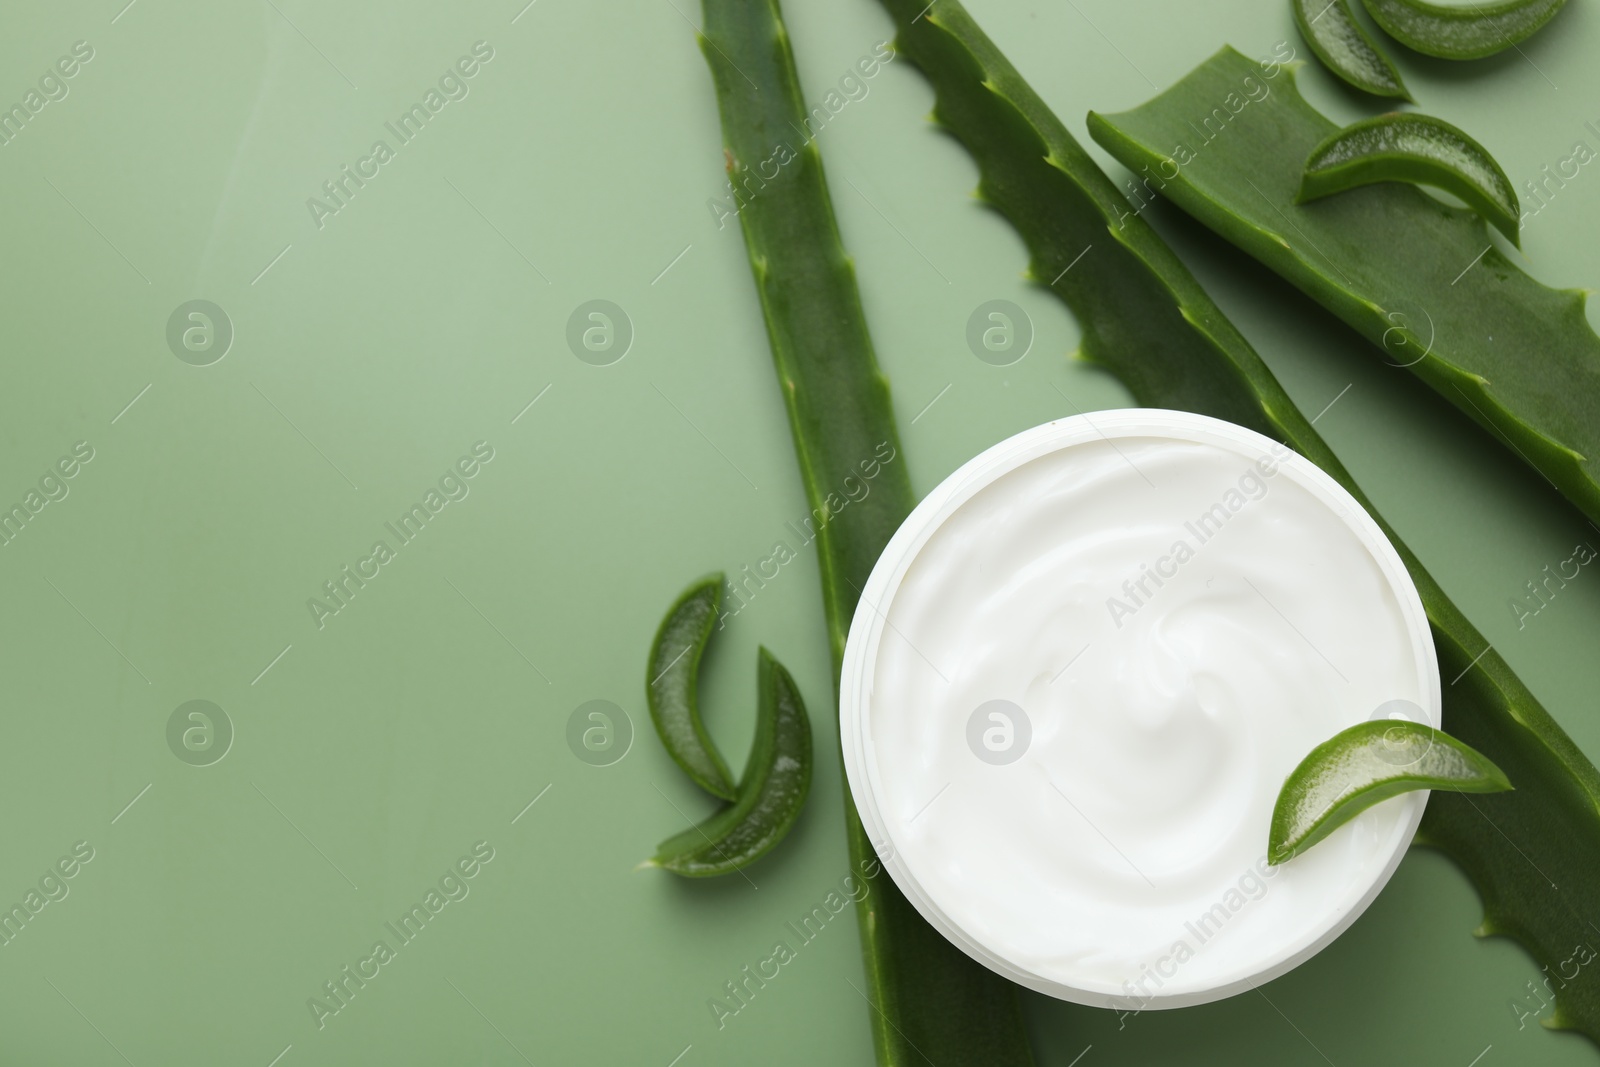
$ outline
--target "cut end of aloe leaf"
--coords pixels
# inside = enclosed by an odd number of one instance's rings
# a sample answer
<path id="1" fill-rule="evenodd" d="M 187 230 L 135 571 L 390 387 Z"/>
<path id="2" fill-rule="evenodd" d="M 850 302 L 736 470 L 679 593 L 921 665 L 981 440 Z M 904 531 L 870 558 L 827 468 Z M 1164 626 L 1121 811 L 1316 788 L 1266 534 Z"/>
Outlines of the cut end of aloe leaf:
<path id="1" fill-rule="evenodd" d="M 1286 779 L 1274 808 L 1268 846 L 1268 861 L 1274 866 L 1285 863 L 1370 807 L 1406 792 L 1431 789 L 1476 793 L 1500 792 L 1513 788 L 1504 773 L 1489 758 L 1431 726 L 1403 720 L 1377 720 L 1353 726 L 1313 749 Z"/>

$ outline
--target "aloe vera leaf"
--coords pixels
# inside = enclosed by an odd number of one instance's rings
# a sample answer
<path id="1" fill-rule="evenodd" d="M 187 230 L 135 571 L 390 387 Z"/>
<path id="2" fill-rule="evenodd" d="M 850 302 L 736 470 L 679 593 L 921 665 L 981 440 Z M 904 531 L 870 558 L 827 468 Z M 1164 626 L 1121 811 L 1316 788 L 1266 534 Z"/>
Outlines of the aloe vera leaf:
<path id="1" fill-rule="evenodd" d="M 1600 340 L 1585 318 L 1583 291 L 1549 289 L 1519 271 L 1492 243 L 1482 220 L 1474 213 L 1445 205 L 1415 188 L 1393 182 L 1296 206 L 1303 161 L 1337 127 L 1304 102 L 1291 78 L 1265 83 L 1255 63 L 1225 47 L 1172 88 L 1135 110 L 1114 115 L 1089 115 L 1090 134 L 1124 165 L 1157 172 L 1151 187 L 1250 254 L 1373 341 L 1472 418 L 1498 436 L 1591 519 L 1600 522 Z M 1243 98 L 1245 81 L 1267 91 L 1233 114 L 1223 101 Z"/>
<path id="2" fill-rule="evenodd" d="M 669 755 L 697 784 L 716 797 L 733 802 L 739 795 L 726 764 L 703 726 L 698 706 L 698 672 L 720 606 L 723 575 L 719 573 L 695 582 L 681 594 L 661 621 L 647 660 L 647 702 L 655 729 Z"/>
<path id="3" fill-rule="evenodd" d="M 1400 720 L 1378 720 L 1356 724 L 1315 747 L 1285 780 L 1275 804 L 1269 831 L 1268 860 L 1273 865 L 1285 863 L 1361 813 L 1384 800 L 1415 790 L 1434 790 L 1477 793 L 1499 792 L 1513 788 L 1503 772 L 1484 755 L 1426 724 Z"/>
<path id="4" fill-rule="evenodd" d="M 1440 58 L 1463 60 L 1485 57 L 1510 48 L 1538 31 L 1562 9 L 1567 0 L 1509 0 L 1496 4 L 1437 5 L 1417 0 L 1364 0 L 1366 8 L 1386 32 L 1415 51 Z"/>
<path id="5" fill-rule="evenodd" d="M 804 806 L 812 775 L 812 738 L 808 716 L 798 688 L 785 668 L 763 647 L 758 652 L 758 721 L 751 751 L 738 787 L 738 799 L 701 822 L 662 843 L 649 863 L 686 877 L 711 877 L 743 869 L 771 850 L 787 834 Z"/>
<path id="6" fill-rule="evenodd" d="M 704 0 L 703 48 L 715 82 L 729 178 L 748 195 L 739 215 L 808 501 L 821 520 L 816 538 L 836 690 L 844 644 L 859 595 L 880 552 L 916 502 L 896 434 L 888 387 L 876 364 L 849 258 L 841 245 L 817 146 L 802 133 L 805 112 L 791 50 L 776 0 Z M 922 1064 L 927 1052 L 941 1065 L 1032 1064 L 1015 986 L 972 960 L 926 923 L 886 876 L 845 789 L 844 808 L 852 873 L 867 878 L 870 889 L 857 902 L 871 1027 L 878 1063 L 887 1067 Z M 876 469 L 873 492 L 840 510 L 837 495 L 845 481 Z M 775 178 L 763 178 L 760 161 L 779 160 Z"/>
<path id="7" fill-rule="evenodd" d="M 1313 51 L 1330 71 L 1352 86 L 1378 96 L 1413 100 L 1392 62 L 1355 16 L 1348 0 L 1290 0 L 1298 29 Z"/>
<path id="8" fill-rule="evenodd" d="M 1600 912 L 1600 772 L 1589 762 L 1386 523 L 1255 352 L 1207 296 L 1193 277 L 954 0 L 940 0 L 924 15 L 918 0 L 881 0 L 898 26 L 897 47 L 927 74 L 936 92 L 936 116 L 967 149 L 980 169 L 980 192 L 1013 224 L 1030 254 L 1030 269 L 1079 316 L 1084 338 L 1082 353 L 1118 376 L 1141 405 L 1188 410 L 1235 422 L 1286 443 L 1338 480 L 1384 529 L 1410 573 L 1429 618 L 1445 688 L 1444 725 L 1453 736 L 1490 756 L 1519 789 L 1477 798 L 1445 793 L 1429 802 L 1420 839 L 1443 850 L 1461 866 L 1484 900 L 1485 919 L 1477 932 L 1513 935 L 1542 964 L 1559 966 L 1577 944 L 1600 936 L 1582 916 Z M 1558 993 L 1553 1023 L 1600 1039 L 1600 968 L 1584 970 Z M 1282 65 L 1262 62 L 1257 74 L 1281 74 Z M 1091 270 L 1067 269 L 1080 254 Z"/>
<path id="9" fill-rule="evenodd" d="M 1455 194 L 1504 234 L 1515 245 L 1520 245 L 1518 200 L 1510 179 L 1483 146 L 1457 127 L 1434 117 L 1412 113 L 1375 116 L 1334 132 L 1316 146 L 1307 159 L 1296 203 L 1302 203 L 1347 190 L 1388 181 L 1431 185 Z"/>

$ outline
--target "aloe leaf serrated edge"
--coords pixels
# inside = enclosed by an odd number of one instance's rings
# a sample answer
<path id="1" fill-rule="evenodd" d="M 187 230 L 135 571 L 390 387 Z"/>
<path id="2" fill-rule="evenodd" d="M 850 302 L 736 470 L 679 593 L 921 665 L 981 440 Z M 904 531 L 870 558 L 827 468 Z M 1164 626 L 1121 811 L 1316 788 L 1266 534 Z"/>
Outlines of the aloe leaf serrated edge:
<path id="1" fill-rule="evenodd" d="M 1247 252 L 1350 325 L 1503 442 L 1591 519 L 1600 523 L 1600 341 L 1586 319 L 1583 291 L 1550 289 L 1523 273 L 1493 245 L 1484 221 L 1473 212 L 1453 208 L 1406 184 L 1382 183 L 1297 206 L 1304 162 L 1319 143 L 1340 129 L 1305 102 L 1288 75 L 1265 83 L 1258 65 L 1226 46 L 1172 88 L 1137 109 L 1114 115 L 1089 114 L 1090 135 L 1123 164 L 1154 177 L 1147 191 L 1168 198 L 1222 237 Z M 1223 103 L 1231 96 L 1243 100 L 1247 81 L 1271 90 L 1234 113 Z"/>
<path id="2" fill-rule="evenodd" d="M 1582 916 L 1600 914 L 1600 775 L 1386 523 L 1261 360 L 1171 251 L 1044 105 L 955 0 L 939 0 L 925 13 L 921 0 L 881 0 L 898 26 L 897 48 L 921 68 L 936 89 L 936 116 L 970 152 L 981 171 L 980 193 L 1014 225 L 1031 255 L 1030 271 L 1068 304 L 1083 325 L 1083 353 L 1121 379 L 1141 405 L 1189 410 L 1236 422 L 1287 443 L 1342 483 L 1384 529 L 1410 572 L 1428 614 L 1445 685 L 1444 722 L 1451 735 L 1489 756 L 1518 787 L 1515 792 L 1473 797 L 1454 793 L 1431 798 L 1419 840 L 1442 849 L 1459 864 L 1482 896 L 1486 916 L 1477 933 L 1511 935 L 1547 966 L 1572 957 L 1575 945 L 1600 944 L 1600 932 Z M 1590 968 L 1558 990 L 1550 1024 L 1600 1039 L 1600 974 Z M 1283 73 L 1281 62 L 1252 65 L 1260 78 Z M 1069 269 L 1077 256 L 1098 254 L 1090 270 Z"/>
<path id="3" fill-rule="evenodd" d="M 790 46 L 776 0 L 703 0 L 702 52 L 714 77 L 729 179 L 747 195 L 739 216 L 808 500 L 820 520 L 816 538 L 836 690 L 845 641 L 860 591 L 884 546 L 914 505 L 915 497 L 902 459 L 886 381 L 877 368 L 850 262 L 840 242 L 818 150 L 802 133 L 805 111 Z M 933 1056 L 940 1067 L 1026 1067 L 1032 1063 L 1015 987 L 968 957 L 927 924 L 885 875 L 845 788 L 844 804 L 851 872 L 870 887 L 857 903 L 866 981 L 863 995 L 880 1067 L 911 1067 Z M 826 501 L 873 462 L 880 465 L 871 494 L 834 513 Z M 765 179 L 758 165 L 769 158 L 778 164 L 777 177 Z"/>

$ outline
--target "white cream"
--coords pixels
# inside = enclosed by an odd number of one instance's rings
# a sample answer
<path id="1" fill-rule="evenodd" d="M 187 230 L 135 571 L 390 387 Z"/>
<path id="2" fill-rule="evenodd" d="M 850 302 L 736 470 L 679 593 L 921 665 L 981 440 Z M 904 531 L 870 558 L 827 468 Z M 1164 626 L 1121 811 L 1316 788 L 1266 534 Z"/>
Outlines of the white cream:
<path id="1" fill-rule="evenodd" d="M 1200 1003 L 1247 989 L 1307 959 L 1353 921 L 1395 870 L 1427 798 L 1414 793 L 1378 805 L 1293 862 L 1274 869 L 1264 862 L 1271 811 L 1283 779 L 1314 746 L 1399 699 L 1424 721 L 1439 725 L 1438 669 L 1421 605 L 1398 557 L 1369 517 L 1328 476 L 1282 446 L 1234 425 L 1177 412 L 1133 410 L 1060 420 L 998 444 L 948 478 L 907 520 L 872 573 L 849 635 L 840 699 L 846 767 L 858 808 L 895 881 L 929 921 L 980 961 L 1030 987 L 1076 1002 L 1142 1009 Z"/>

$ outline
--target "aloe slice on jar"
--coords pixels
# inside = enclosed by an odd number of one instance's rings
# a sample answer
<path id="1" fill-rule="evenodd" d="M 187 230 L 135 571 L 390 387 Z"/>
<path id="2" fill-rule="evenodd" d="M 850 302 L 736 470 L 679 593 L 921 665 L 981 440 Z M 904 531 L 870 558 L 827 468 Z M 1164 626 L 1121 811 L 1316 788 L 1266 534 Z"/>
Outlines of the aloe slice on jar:
<path id="1" fill-rule="evenodd" d="M 1491 4 L 1470 3 L 1447 5 L 1430 4 L 1422 0 L 1364 0 L 1365 6 L 1379 25 L 1393 37 L 1414 50 L 1434 57 L 1461 60 L 1485 57 L 1512 47 L 1531 36 L 1558 14 L 1567 0 L 1512 0 Z"/>
<path id="2" fill-rule="evenodd" d="M 1376 720 L 1355 725 L 1314 748 L 1286 779 L 1276 801 L 1269 830 L 1268 861 L 1274 865 L 1285 863 L 1361 813 L 1384 800 L 1418 789 L 1476 793 L 1500 792 L 1513 788 L 1503 772 L 1489 758 L 1428 725 L 1400 720 Z"/>
<path id="3" fill-rule="evenodd" d="M 1384 115 L 1357 122 L 1335 132 L 1314 147 L 1307 159 L 1296 203 L 1304 203 L 1329 195 L 1385 181 L 1432 185 L 1457 195 L 1516 245 L 1520 245 L 1519 207 L 1515 190 L 1505 172 L 1479 143 L 1453 125 L 1431 116 L 1410 113 Z"/>
<path id="4" fill-rule="evenodd" d="M 1330 71 L 1352 86 L 1378 96 L 1412 100 L 1398 71 L 1378 44 L 1356 18 L 1348 0 L 1290 0 L 1298 29 L 1313 51 Z"/>
<path id="5" fill-rule="evenodd" d="M 1444 724 L 1452 735 L 1492 758 L 1518 786 L 1517 791 L 1485 795 L 1441 794 L 1429 804 L 1418 840 L 1442 849 L 1457 862 L 1483 898 L 1485 918 L 1476 933 L 1503 933 L 1523 944 L 1539 963 L 1554 967 L 1594 936 L 1584 916 L 1600 913 L 1600 774 L 1386 523 L 1257 354 L 1201 288 L 1187 269 L 955 0 L 881 0 L 898 26 L 897 48 L 925 72 L 936 93 L 935 117 L 968 149 L 980 171 L 980 194 L 1014 225 L 1030 256 L 1030 272 L 1076 312 L 1083 330 L 1082 354 L 1117 375 L 1140 405 L 1182 409 L 1227 419 L 1285 442 L 1338 480 L 1381 525 L 1410 572 L 1430 621 L 1445 687 Z M 1553 1024 L 1600 1039 L 1600 968 L 1586 969 L 1557 992 Z M 1245 72 L 1280 96 L 1281 60 L 1252 63 L 1240 58 L 1224 95 L 1204 94 L 1219 104 Z M 1290 198 L 1306 153 L 1327 131 L 1306 138 L 1292 159 Z M 1413 190 L 1401 190 L 1448 213 L 1450 209 Z M 1296 143 L 1303 139 L 1292 123 L 1283 127 Z M 1092 270 L 1068 269 L 1079 256 Z"/>
<path id="6" fill-rule="evenodd" d="M 758 652 L 758 717 L 756 733 L 734 803 L 724 806 L 707 819 L 664 841 L 648 864 L 688 877 L 709 877 L 739 871 L 767 853 L 781 841 L 797 819 L 808 794 L 812 773 L 812 739 L 809 721 L 801 695 L 791 676 L 764 647 Z"/>

